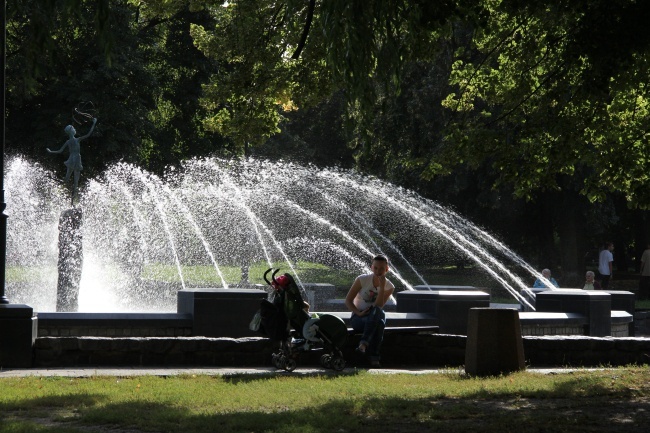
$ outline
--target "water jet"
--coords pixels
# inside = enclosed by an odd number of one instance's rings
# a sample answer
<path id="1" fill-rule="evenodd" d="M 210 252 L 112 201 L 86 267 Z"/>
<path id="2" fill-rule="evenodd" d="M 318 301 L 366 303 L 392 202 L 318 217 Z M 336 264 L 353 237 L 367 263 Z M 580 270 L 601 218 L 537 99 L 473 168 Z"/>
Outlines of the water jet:
<path id="1" fill-rule="evenodd" d="M 117 163 L 79 189 L 79 207 L 83 209 L 83 243 L 84 263 L 79 292 L 79 312 L 162 312 L 175 310 L 175 291 L 204 285 L 225 288 L 241 280 L 241 268 L 282 266 L 296 276 L 300 285 L 310 273 L 303 270 L 307 263 L 331 273 L 346 272 L 351 275 L 365 271 L 370 255 L 381 252 L 392 258 L 393 279 L 399 288 L 411 291 L 416 284 L 428 284 L 432 274 L 424 271 L 426 267 L 452 265 L 461 260 L 473 263 L 467 286 L 493 286 L 523 303 L 528 302 L 519 293 L 537 273 L 523 260 L 494 237 L 451 210 L 409 191 L 379 180 L 347 171 L 252 159 L 232 160 L 208 158 L 188 160 L 180 168 L 170 167 L 162 177 L 126 163 Z M 61 183 L 49 171 L 21 157 L 13 157 L 7 165 L 7 200 L 12 223 L 8 235 L 8 266 L 13 273 L 7 284 L 9 296 L 17 302 L 29 303 L 38 312 L 55 311 L 56 217 L 66 205 Z"/>

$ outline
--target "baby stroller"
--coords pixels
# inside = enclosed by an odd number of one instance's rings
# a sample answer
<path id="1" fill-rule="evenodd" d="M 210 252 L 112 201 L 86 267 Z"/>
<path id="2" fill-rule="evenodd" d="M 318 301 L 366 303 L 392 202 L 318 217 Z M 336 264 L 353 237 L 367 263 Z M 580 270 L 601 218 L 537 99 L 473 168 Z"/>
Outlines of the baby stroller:
<path id="1" fill-rule="evenodd" d="M 341 349 L 344 345 L 347 338 L 347 328 L 343 320 L 336 316 L 328 314 L 318 314 L 308 312 L 309 305 L 305 302 L 295 281 L 291 275 L 286 273 L 276 278 L 275 276 L 279 270 L 270 268 L 264 273 L 264 279 L 273 290 L 270 299 L 262 301 L 260 312 L 260 330 L 270 338 L 280 342 L 280 347 L 278 351 L 272 354 L 272 361 L 275 368 L 293 371 L 297 365 L 297 360 L 301 353 L 315 348 L 326 351 L 320 358 L 321 366 L 339 371 L 343 370 L 345 363 Z M 273 272 L 269 281 L 268 276 L 269 272 Z"/>

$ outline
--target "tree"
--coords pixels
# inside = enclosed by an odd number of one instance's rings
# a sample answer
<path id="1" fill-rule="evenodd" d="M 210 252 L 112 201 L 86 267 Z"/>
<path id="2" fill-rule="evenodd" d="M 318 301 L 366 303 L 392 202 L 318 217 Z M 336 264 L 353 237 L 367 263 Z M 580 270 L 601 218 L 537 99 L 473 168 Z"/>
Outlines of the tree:
<path id="1" fill-rule="evenodd" d="M 72 121 L 72 111 L 81 101 L 92 101 L 99 116 L 98 128 L 87 144 L 93 151 L 83 151 L 85 179 L 118 159 L 135 163 L 154 171 L 162 171 L 164 167 L 192 156 L 220 152 L 224 143 L 221 137 L 202 128 L 200 103 L 201 88 L 213 66 L 194 46 L 188 31 L 192 22 L 204 24 L 210 20 L 207 13 L 180 9 L 173 20 L 146 20 L 139 15 L 137 8 L 122 1 L 111 1 L 110 15 L 101 27 L 109 39 L 119 37 L 120 46 L 106 54 L 93 21 L 100 11 L 101 4 L 91 1 L 61 1 L 45 2 L 28 0 L 12 10 L 8 24 L 7 121 L 7 149 L 9 153 L 19 152 L 37 159 L 54 168 L 61 168 L 61 161 L 45 155 L 44 148 L 60 144 L 59 140 L 64 139 L 63 128 Z M 44 28 L 47 34 L 43 43 L 34 44 Z M 82 133 L 85 126 L 74 124 Z M 35 67 L 31 59 L 39 59 Z"/>
<path id="2" fill-rule="evenodd" d="M 398 93 L 400 69 L 409 59 L 430 55 L 435 42 L 448 26 L 447 20 L 454 15 L 461 15 L 467 11 L 460 3 L 473 5 L 476 1 L 442 1 L 432 6 L 431 2 L 398 0 L 382 1 L 341 0 L 337 1 L 311 1 L 238 0 L 218 3 L 204 0 L 166 2 L 161 0 L 137 1 L 148 16 L 171 16 L 188 2 L 192 8 L 204 8 L 214 17 L 216 24 L 212 27 L 193 25 L 192 34 L 200 50 L 219 65 L 205 89 L 204 105 L 210 111 L 205 121 L 206 127 L 232 138 L 240 148 L 262 143 L 267 138 L 279 132 L 278 126 L 288 112 L 296 109 L 313 107 L 341 89 L 347 101 L 350 124 L 363 120 L 376 100 L 378 85 L 390 93 Z"/>
<path id="3" fill-rule="evenodd" d="M 621 191 L 632 205 L 649 206 L 647 152 L 648 50 L 650 39 L 644 29 L 650 5 L 632 0 L 605 1 L 561 0 L 532 4 L 515 0 L 463 0 L 432 2 L 414 0 L 368 1 L 353 0 L 309 1 L 240 0 L 222 3 L 194 0 L 189 5 L 209 11 L 216 21 L 215 27 L 193 26 L 192 34 L 199 49 L 220 66 L 205 89 L 206 126 L 232 138 L 240 148 L 262 142 L 277 131 L 286 111 L 311 106 L 341 88 L 348 101 L 348 116 L 357 129 L 355 146 L 362 161 L 374 152 L 372 117 L 376 103 L 399 96 L 404 71 L 415 62 L 432 62 L 451 46 L 455 51 L 449 77 L 453 90 L 444 101 L 448 118 L 439 137 L 417 152 L 402 152 L 401 162 L 426 178 L 450 173 L 457 164 L 477 165 L 489 158 L 500 182 L 514 185 L 517 196 L 532 198 L 535 190 L 559 188 L 558 175 L 585 176 L 579 191 L 593 201 L 602 200 L 609 191 Z M 151 14 L 171 14 L 186 2 L 140 1 Z"/>
<path id="4" fill-rule="evenodd" d="M 530 5 L 515 1 L 486 2 L 485 17 L 481 27 L 474 30 L 471 49 L 458 49 L 450 81 L 457 88 L 445 101 L 445 106 L 455 113 L 444 139 L 435 146 L 423 175 L 431 176 L 449 169 L 450 165 L 460 160 L 476 164 L 488 159 L 499 174 L 499 181 L 513 185 L 518 196 L 531 198 L 534 190 L 560 189 L 562 175 L 582 179 L 579 191 L 593 201 L 602 201 L 609 192 L 622 192 L 631 206 L 650 207 L 648 152 L 650 148 L 648 126 L 650 39 L 641 29 L 650 16 L 650 5 L 637 1 L 590 2 L 558 0 Z"/>

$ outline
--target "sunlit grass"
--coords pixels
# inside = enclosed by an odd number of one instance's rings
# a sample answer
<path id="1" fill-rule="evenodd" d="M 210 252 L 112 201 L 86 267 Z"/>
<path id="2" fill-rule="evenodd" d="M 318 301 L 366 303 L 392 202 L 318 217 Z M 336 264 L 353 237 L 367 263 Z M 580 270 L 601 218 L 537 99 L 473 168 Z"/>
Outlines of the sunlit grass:
<path id="1" fill-rule="evenodd" d="M 280 269 L 279 274 L 287 272 L 297 276 L 302 282 L 317 283 L 327 283 L 337 285 L 350 285 L 357 273 L 332 269 L 322 264 L 299 261 L 291 267 L 285 262 L 274 263 L 274 269 Z M 186 284 L 195 285 L 220 286 L 222 282 L 219 271 L 228 284 L 238 284 L 242 278 L 242 268 L 235 266 L 226 266 L 222 265 L 218 267 L 206 265 L 182 266 L 183 277 Z M 146 279 L 179 283 L 180 279 L 177 266 L 164 264 L 149 264 L 143 269 L 142 277 Z M 269 268 L 266 262 L 258 262 L 251 265 L 248 270 L 248 282 L 255 284 L 265 284 L 263 277 L 265 271 Z"/>
<path id="2" fill-rule="evenodd" d="M 5 272 L 5 282 L 20 283 L 38 281 L 45 279 L 52 275 L 56 275 L 57 271 L 57 266 L 7 266 Z"/>
<path id="3" fill-rule="evenodd" d="M 502 433 L 503 424 L 521 426 L 520 432 L 539 431 L 542 427 L 561 432 L 568 421 L 558 407 L 557 400 L 570 405 L 573 414 L 584 421 L 572 431 L 592 431 L 599 424 L 589 413 L 598 413 L 600 407 L 613 401 L 647 399 L 650 395 L 650 370 L 647 366 L 547 375 L 524 372 L 493 378 L 467 378 L 455 372 L 419 375 L 376 375 L 363 371 L 335 376 L 289 376 L 285 375 L 216 377 L 206 376 L 155 377 L 151 376 L 125 378 L 105 377 L 79 378 L 1 378 L 0 413 L 21 413 L 20 420 L 3 422 L 0 432 L 29 431 L 9 428 L 52 413 L 59 429 L 74 419 L 75 425 L 102 425 L 153 431 L 178 432 L 229 432 L 242 431 L 287 432 L 426 431 L 437 426 L 449 431 L 463 431 L 469 420 L 475 420 L 481 431 Z M 516 410 L 534 404 L 545 406 L 553 399 L 556 409 L 547 412 Z M 68 430 L 41 430 L 49 432 Z"/>

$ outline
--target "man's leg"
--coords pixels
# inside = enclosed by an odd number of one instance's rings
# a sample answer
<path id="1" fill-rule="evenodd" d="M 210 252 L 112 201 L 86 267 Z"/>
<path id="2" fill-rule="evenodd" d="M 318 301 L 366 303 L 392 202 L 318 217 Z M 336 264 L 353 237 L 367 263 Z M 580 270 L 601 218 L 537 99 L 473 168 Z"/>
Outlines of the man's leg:
<path id="1" fill-rule="evenodd" d="M 372 361 L 379 361 L 380 357 L 380 349 L 383 339 L 386 319 L 384 310 L 378 307 L 373 307 L 373 308 L 368 316 L 368 320 L 366 324 L 366 329 L 371 328 L 370 333 L 368 350 L 369 358 Z"/>
<path id="2" fill-rule="evenodd" d="M 364 334 L 365 330 L 367 319 L 368 316 L 365 316 L 361 317 L 355 314 L 352 314 L 350 321 L 350 325 L 353 329 L 355 333 L 359 333 Z M 362 339 L 361 343 L 366 343 L 364 344 L 369 345 L 367 341 L 363 342 L 363 336 Z"/>
<path id="3" fill-rule="evenodd" d="M 638 299 L 641 300 L 645 300 L 650 299 L 650 276 L 641 276 L 640 278 L 639 293 Z"/>

